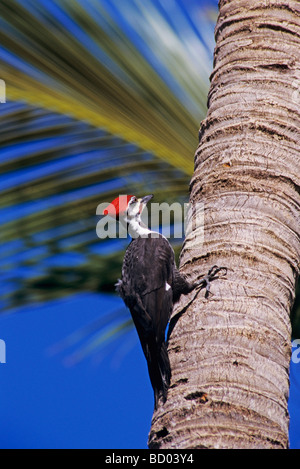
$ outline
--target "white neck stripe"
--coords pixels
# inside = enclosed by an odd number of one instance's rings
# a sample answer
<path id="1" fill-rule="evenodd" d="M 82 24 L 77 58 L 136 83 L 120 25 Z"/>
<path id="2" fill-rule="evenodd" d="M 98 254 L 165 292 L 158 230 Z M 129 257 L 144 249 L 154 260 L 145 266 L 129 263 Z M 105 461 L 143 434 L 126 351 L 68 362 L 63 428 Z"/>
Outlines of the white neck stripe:
<path id="1" fill-rule="evenodd" d="M 135 218 L 129 221 L 129 234 L 131 233 L 134 235 L 142 237 L 146 237 L 151 233 L 156 233 L 147 227 L 139 223 L 141 222 Z"/>

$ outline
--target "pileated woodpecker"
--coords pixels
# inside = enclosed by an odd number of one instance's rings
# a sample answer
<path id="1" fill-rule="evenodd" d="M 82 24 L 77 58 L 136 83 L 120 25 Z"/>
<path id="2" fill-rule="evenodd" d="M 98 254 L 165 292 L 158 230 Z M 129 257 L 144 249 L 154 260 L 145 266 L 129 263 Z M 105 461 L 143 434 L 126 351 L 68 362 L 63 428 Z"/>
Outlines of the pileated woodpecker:
<path id="1" fill-rule="evenodd" d="M 160 401 L 165 402 L 170 383 L 171 373 L 170 365 L 165 338 L 165 333 L 173 308 L 173 304 L 179 300 L 181 294 L 187 294 L 196 288 L 206 288 L 206 295 L 209 295 L 210 281 L 216 278 L 216 274 L 223 268 L 214 265 L 203 279 L 195 283 L 189 283 L 176 267 L 174 251 L 167 239 L 161 234 L 151 230 L 141 221 L 141 214 L 147 203 L 152 199 L 153 195 L 148 195 L 142 198 L 138 198 L 132 195 L 118 197 L 107 206 L 103 213 L 115 218 L 127 228 L 132 240 L 127 249 L 124 257 L 122 269 L 122 279 L 116 284 L 118 292 L 131 312 L 132 318 L 135 325 L 148 366 L 149 375 L 154 392 L 155 410 Z"/>

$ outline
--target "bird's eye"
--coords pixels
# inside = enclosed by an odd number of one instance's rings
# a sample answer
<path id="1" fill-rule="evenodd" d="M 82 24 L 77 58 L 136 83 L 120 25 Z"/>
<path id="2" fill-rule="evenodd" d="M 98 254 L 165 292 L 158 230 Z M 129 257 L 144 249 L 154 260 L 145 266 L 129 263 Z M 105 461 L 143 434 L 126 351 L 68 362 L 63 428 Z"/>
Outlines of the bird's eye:
<path id="1" fill-rule="evenodd" d="M 137 196 L 136 198 L 135 196 L 131 198 L 130 203 L 131 204 L 138 202 L 137 201 Z"/>

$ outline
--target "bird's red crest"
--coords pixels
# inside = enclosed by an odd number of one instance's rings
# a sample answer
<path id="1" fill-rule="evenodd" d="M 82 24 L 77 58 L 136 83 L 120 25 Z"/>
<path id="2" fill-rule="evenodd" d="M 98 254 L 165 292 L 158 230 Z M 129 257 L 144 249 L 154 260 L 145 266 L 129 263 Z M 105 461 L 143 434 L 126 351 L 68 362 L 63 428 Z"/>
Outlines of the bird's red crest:
<path id="1" fill-rule="evenodd" d="M 112 201 L 103 211 L 103 215 L 108 215 L 114 218 L 119 218 L 120 215 L 125 215 L 130 199 L 134 196 L 130 195 L 121 195 Z"/>

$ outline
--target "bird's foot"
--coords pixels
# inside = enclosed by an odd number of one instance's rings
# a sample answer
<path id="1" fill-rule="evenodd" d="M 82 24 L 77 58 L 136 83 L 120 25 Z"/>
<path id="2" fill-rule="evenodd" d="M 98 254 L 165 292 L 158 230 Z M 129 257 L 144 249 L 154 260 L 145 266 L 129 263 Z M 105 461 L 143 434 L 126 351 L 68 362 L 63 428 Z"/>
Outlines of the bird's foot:
<path id="1" fill-rule="evenodd" d="M 226 276 L 227 272 L 227 267 L 219 267 L 215 264 L 214 266 L 210 268 L 207 274 L 196 284 L 196 288 L 200 290 L 205 287 L 206 291 L 205 294 L 205 298 L 208 298 L 209 294 L 211 294 L 210 290 L 211 284 L 212 281 L 219 278 Z M 218 273 L 223 271 L 224 272 L 219 275 L 217 275 Z"/>

